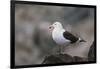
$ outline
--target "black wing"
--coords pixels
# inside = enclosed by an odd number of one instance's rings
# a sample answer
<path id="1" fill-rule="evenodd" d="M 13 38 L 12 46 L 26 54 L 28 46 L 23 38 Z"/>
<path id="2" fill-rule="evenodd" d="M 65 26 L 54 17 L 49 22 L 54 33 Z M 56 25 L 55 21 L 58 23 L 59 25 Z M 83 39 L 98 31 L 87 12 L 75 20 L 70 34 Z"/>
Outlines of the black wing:
<path id="1" fill-rule="evenodd" d="M 79 38 L 75 36 L 67 31 L 66 30 L 63 34 L 63 36 L 67 39 L 71 41 L 71 43 L 75 43 L 78 39 Z"/>

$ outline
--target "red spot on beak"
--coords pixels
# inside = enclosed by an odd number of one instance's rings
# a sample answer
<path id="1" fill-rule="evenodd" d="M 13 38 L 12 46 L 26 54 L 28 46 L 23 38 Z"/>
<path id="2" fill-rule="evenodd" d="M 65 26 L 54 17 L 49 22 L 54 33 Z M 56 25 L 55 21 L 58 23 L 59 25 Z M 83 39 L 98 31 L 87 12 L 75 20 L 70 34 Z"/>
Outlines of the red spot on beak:
<path id="1" fill-rule="evenodd" d="M 48 27 L 50 28 L 49 29 L 52 31 L 54 28 L 52 25 Z"/>
<path id="2" fill-rule="evenodd" d="M 49 27 L 50 30 L 52 27 Z"/>

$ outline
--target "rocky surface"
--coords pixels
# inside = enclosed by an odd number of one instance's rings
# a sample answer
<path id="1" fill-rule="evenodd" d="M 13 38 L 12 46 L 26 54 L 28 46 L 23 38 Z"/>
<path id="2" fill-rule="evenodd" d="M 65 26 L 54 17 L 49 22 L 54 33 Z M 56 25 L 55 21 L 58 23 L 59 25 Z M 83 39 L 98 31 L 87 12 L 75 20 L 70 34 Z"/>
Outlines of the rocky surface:
<path id="1" fill-rule="evenodd" d="M 95 61 L 95 54 L 96 56 L 95 51 L 95 42 L 91 45 L 88 55 L 88 60 L 91 61 Z"/>
<path id="2" fill-rule="evenodd" d="M 78 57 L 80 56 L 75 56 L 71 57 L 73 56 L 66 54 L 58 54 L 52 55 L 45 57 L 44 62 L 43 60 L 43 64 L 51 64 L 62 63 L 66 63 L 79 62 L 91 61 L 95 61 L 95 47 L 94 43 L 95 45 L 94 41 L 89 50 L 88 57 L 89 58 Z"/>
<path id="3" fill-rule="evenodd" d="M 88 59 L 86 58 L 84 58 L 76 56 L 73 57 L 67 54 L 55 54 L 57 55 L 52 55 L 45 57 L 45 61 L 44 59 L 43 64 L 50 64 L 63 63 L 68 63 L 77 62 L 88 61 Z"/>

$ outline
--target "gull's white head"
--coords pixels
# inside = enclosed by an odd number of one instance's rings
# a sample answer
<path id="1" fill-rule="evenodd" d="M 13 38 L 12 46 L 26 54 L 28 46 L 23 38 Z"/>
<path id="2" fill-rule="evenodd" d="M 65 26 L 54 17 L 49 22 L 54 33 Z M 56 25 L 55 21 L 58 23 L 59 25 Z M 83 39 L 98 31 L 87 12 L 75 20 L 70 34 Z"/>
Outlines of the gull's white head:
<path id="1" fill-rule="evenodd" d="M 59 29 L 57 28 L 62 29 L 63 28 L 62 24 L 59 22 L 55 22 L 48 28 L 51 29 L 57 29 L 55 28 Z"/>

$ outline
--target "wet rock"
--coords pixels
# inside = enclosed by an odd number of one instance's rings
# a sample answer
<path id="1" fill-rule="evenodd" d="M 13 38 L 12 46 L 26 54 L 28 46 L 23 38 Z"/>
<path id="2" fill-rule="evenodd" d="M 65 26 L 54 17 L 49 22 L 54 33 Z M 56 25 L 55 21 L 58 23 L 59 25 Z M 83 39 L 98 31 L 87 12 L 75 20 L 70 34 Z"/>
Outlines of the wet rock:
<path id="1" fill-rule="evenodd" d="M 67 54 L 55 54 L 57 55 L 52 55 L 45 57 L 44 62 L 43 60 L 43 64 L 53 64 L 66 63 L 78 62 L 87 61 L 87 59 L 85 58 L 83 58 L 76 56 L 73 57 Z"/>
<path id="2" fill-rule="evenodd" d="M 88 61 L 88 59 L 86 58 L 81 57 L 77 56 L 76 56 L 73 57 L 75 63 L 76 62 L 83 62 Z"/>
<path id="3" fill-rule="evenodd" d="M 43 64 L 51 64 L 62 63 L 66 63 L 73 62 L 73 60 L 72 56 L 65 54 L 59 54 L 55 55 L 52 55 L 48 56 L 44 59 Z M 67 62 L 66 60 L 67 58 Z"/>
<path id="4" fill-rule="evenodd" d="M 91 61 L 95 61 L 95 44 L 94 41 L 90 48 L 88 55 L 88 60 Z"/>

